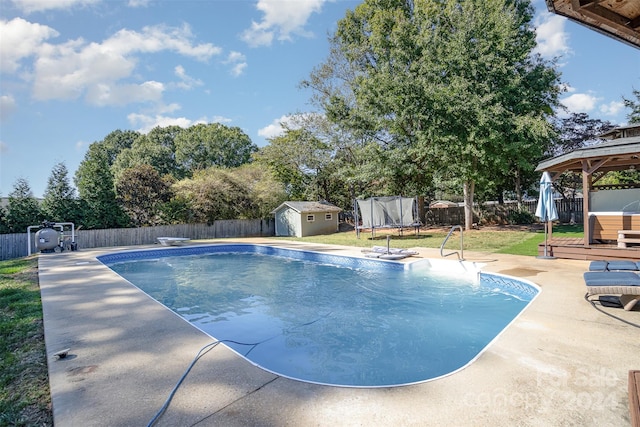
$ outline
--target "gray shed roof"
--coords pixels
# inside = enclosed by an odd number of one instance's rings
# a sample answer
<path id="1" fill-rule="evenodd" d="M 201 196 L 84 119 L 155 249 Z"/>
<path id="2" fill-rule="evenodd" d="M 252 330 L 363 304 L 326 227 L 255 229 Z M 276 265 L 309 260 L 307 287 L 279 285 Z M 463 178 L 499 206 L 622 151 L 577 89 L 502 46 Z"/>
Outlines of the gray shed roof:
<path id="1" fill-rule="evenodd" d="M 594 145 L 578 149 L 544 161 L 538 164 L 536 171 L 547 171 L 557 173 L 561 173 L 565 171 L 581 172 L 583 169 L 583 161 L 586 161 L 589 166 L 599 163 L 598 169 L 602 171 L 617 170 L 622 170 L 627 169 L 631 166 L 640 167 L 640 136 L 615 139 Z"/>
<path id="2" fill-rule="evenodd" d="M 286 206 L 300 213 L 306 213 L 329 212 L 339 212 L 343 210 L 336 206 L 326 202 L 296 201 L 286 201 L 271 212 L 274 214 L 282 208 Z"/>

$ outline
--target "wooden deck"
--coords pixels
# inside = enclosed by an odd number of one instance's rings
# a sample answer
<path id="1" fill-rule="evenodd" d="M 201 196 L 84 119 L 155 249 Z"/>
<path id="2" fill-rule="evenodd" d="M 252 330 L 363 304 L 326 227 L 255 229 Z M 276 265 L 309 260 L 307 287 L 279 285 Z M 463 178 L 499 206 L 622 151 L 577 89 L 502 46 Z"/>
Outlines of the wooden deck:
<path id="1" fill-rule="evenodd" d="M 584 240 L 580 238 L 553 238 L 548 241 L 548 247 L 547 251 L 548 255 L 558 258 L 584 260 L 610 260 L 615 259 L 640 261 L 640 246 L 632 246 L 625 248 L 618 248 L 616 244 L 598 244 L 584 245 Z M 538 251 L 539 255 L 544 255 L 544 242 L 538 246 Z"/>

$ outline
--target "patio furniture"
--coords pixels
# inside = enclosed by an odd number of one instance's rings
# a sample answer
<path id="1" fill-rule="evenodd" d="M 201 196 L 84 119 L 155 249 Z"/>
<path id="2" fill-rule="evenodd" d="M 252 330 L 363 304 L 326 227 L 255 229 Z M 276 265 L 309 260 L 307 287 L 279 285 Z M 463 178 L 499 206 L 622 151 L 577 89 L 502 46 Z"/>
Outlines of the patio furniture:
<path id="1" fill-rule="evenodd" d="M 620 302 L 626 311 L 632 310 L 636 303 L 640 302 L 640 275 L 630 271 L 590 271 L 584 273 L 584 280 L 588 291 L 588 295 L 607 295 L 616 294 L 620 295 Z"/>
<path id="2" fill-rule="evenodd" d="M 635 244 L 640 244 L 640 230 L 618 230 L 617 246 L 620 248 L 626 248 L 628 243 Z"/>
<path id="3" fill-rule="evenodd" d="M 640 271 L 640 262 L 636 262 L 628 260 L 601 260 L 599 261 L 592 261 L 589 266 L 589 271 Z"/>

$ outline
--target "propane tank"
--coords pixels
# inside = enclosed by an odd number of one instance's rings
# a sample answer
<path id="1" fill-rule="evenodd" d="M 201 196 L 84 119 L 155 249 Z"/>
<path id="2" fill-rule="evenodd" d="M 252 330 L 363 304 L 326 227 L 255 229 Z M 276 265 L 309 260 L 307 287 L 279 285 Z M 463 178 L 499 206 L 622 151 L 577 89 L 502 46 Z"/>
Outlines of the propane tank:
<path id="1" fill-rule="evenodd" d="M 43 224 L 43 228 L 36 232 L 35 237 L 35 245 L 37 250 L 44 252 L 50 252 L 54 250 L 59 247 L 60 239 L 59 232 L 53 228 L 53 223 L 45 222 Z"/>

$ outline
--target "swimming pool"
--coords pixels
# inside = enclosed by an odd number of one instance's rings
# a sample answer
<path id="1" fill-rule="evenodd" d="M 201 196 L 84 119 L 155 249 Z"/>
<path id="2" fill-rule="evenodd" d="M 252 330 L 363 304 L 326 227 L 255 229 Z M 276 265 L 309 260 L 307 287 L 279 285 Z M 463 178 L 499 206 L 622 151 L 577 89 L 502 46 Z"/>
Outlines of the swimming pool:
<path id="1" fill-rule="evenodd" d="M 192 324 L 216 339 L 236 341 L 225 343 L 257 366 L 286 377 L 316 383 L 355 387 L 395 386 L 431 380 L 454 372 L 470 364 L 487 346 L 535 297 L 539 291 L 535 285 L 504 276 L 488 274 L 445 274 L 426 259 L 407 264 L 248 244 L 218 245 L 147 250 L 104 255 L 98 259 L 133 284 Z M 447 261 L 448 266 L 461 265 L 454 261 Z"/>

